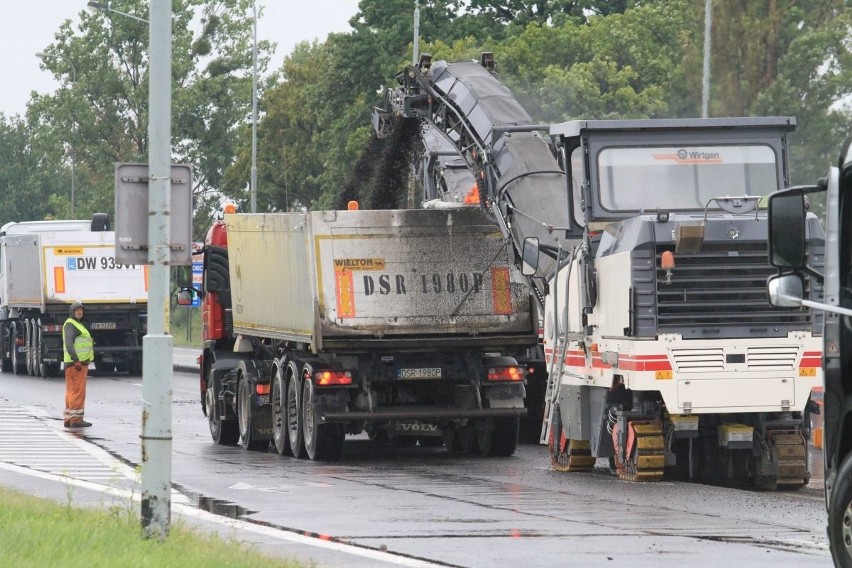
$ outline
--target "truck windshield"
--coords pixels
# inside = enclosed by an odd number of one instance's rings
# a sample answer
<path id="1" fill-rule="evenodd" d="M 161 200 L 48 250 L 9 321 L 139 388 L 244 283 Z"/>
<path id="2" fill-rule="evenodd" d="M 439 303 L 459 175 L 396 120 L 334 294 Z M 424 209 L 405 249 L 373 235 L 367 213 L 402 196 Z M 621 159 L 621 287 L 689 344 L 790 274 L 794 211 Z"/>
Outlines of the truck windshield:
<path id="1" fill-rule="evenodd" d="M 597 160 L 600 201 L 603 208 L 610 211 L 668 210 L 703 209 L 710 198 L 723 196 L 766 195 L 778 189 L 776 157 L 772 147 L 761 145 L 719 146 L 707 145 L 696 146 L 612 147 L 601 150 Z"/>

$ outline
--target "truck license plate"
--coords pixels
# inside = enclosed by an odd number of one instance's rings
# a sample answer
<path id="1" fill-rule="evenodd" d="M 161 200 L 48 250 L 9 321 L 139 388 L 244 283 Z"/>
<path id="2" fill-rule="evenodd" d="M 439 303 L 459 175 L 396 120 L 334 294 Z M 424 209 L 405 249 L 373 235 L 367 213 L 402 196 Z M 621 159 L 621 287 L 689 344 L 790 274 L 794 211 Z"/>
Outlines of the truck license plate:
<path id="1" fill-rule="evenodd" d="M 398 374 L 398 378 L 402 380 L 440 379 L 442 378 L 442 373 L 441 368 L 409 368 L 407 369 L 399 369 Z"/>
<path id="2" fill-rule="evenodd" d="M 94 322 L 90 324 L 90 329 L 102 329 L 100 330 L 109 329 L 117 329 L 117 322 Z"/>

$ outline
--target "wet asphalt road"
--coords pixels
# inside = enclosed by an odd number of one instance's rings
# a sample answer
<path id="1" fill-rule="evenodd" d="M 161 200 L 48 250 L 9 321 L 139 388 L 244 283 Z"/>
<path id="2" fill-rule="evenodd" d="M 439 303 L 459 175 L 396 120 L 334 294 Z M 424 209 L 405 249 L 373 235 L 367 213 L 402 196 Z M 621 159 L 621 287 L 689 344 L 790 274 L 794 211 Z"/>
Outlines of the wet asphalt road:
<path id="1" fill-rule="evenodd" d="M 277 528 L 329 541 L 353 544 L 362 550 L 386 552 L 381 562 L 360 556 L 327 556 L 305 544 L 305 558 L 313 558 L 321 566 L 433 565 L 444 566 L 612 566 L 628 562 L 633 566 L 764 566 L 781 567 L 832 566 L 824 533 L 825 515 L 820 479 L 798 492 L 767 493 L 682 483 L 628 484 L 616 480 L 602 466 L 589 474 L 557 474 L 549 469 L 546 447 L 522 445 L 512 458 L 451 457 L 441 448 L 403 448 L 376 445 L 363 438 L 348 439 L 342 463 L 326 464 L 212 444 L 199 404 L 197 374 L 175 373 L 173 387 L 173 481 L 189 500 Z M 89 384 L 86 417 L 95 424 L 80 437 L 133 464 L 140 462 L 141 378 L 122 375 L 92 375 Z M 1 374 L 0 403 L 38 409 L 59 423 L 63 404 L 64 381 Z M 0 443 L 0 463 L 8 460 Z M 187 354 L 176 351 L 176 362 Z"/>

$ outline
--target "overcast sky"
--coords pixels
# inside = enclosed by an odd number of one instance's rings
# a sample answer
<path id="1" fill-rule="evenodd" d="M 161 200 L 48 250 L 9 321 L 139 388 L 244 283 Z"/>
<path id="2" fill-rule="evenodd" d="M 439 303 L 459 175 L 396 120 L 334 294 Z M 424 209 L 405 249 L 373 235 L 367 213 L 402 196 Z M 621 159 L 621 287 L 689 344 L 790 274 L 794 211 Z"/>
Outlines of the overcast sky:
<path id="1" fill-rule="evenodd" d="M 86 9 L 87 0 L 0 0 L 0 112 L 8 116 L 24 113 L 32 91 L 53 92 L 57 86 L 49 72 L 40 70 L 40 61 L 34 54 L 43 50 L 54 41 L 54 35 L 65 18 L 79 23 L 79 12 Z M 278 43 L 278 49 L 269 69 L 277 69 L 296 43 L 305 40 L 324 40 L 328 33 L 350 31 L 348 20 L 357 12 L 358 0 L 257 0 L 258 8 L 263 7 L 263 14 L 258 23 L 258 39 L 265 39 Z"/>

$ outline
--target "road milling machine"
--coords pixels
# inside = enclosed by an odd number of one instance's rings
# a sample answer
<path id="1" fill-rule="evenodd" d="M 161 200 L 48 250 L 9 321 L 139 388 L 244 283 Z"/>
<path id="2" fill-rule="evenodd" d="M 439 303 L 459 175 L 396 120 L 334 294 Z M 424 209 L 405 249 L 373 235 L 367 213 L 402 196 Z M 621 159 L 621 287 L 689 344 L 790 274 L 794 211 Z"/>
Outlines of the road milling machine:
<path id="1" fill-rule="evenodd" d="M 435 200 L 454 207 L 471 194 L 501 229 L 543 312 L 543 345 L 548 371 L 540 442 L 549 444 L 552 467 L 559 471 L 588 471 L 603 457 L 622 480 L 684 479 L 768 489 L 801 487 L 809 481 L 806 419 L 812 388 L 822 383 L 822 315 L 806 309 L 775 311 L 767 301 L 766 280 L 773 272 L 768 262 L 765 196 L 789 185 L 787 136 L 796 126 L 792 117 L 623 120 L 575 120 L 547 126 L 537 125 L 497 77 L 492 56 L 486 53 L 477 61 L 433 62 L 428 54 L 398 75 L 399 87 L 387 90 L 385 107 L 374 111 L 373 125 L 380 136 L 387 135 L 396 115 L 420 120 L 422 138 L 411 164 L 427 205 Z M 825 237 L 817 225 L 808 237 L 809 255 L 820 264 Z M 808 298 L 821 298 L 820 283 L 806 280 Z M 475 183 L 475 189 L 465 193 L 465 183 Z"/>

